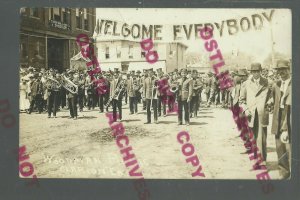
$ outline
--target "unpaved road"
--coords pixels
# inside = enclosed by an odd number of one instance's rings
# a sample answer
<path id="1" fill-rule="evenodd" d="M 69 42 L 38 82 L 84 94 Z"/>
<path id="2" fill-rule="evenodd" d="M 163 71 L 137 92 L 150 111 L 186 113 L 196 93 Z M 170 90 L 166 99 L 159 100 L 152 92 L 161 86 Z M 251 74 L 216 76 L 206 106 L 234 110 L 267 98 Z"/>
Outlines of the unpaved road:
<path id="1" fill-rule="evenodd" d="M 190 126 L 178 126 L 176 114 L 159 118 L 160 124 L 145 125 L 146 117 L 145 111 L 135 115 L 129 115 L 128 105 L 123 105 L 123 124 L 126 130 L 129 140 L 145 178 L 160 179 L 192 179 L 191 173 L 196 169 L 185 162 L 185 157 L 181 151 L 181 145 L 177 141 L 177 134 L 184 130 L 190 134 L 192 143 L 203 167 L 204 177 L 194 177 L 194 179 L 255 179 L 259 171 L 252 170 L 253 161 L 250 161 L 247 154 L 242 154 L 245 150 L 234 122 L 230 111 L 219 108 L 202 108 L 197 119 L 192 118 Z M 80 112 L 78 120 L 68 119 L 69 111 L 64 109 L 57 114 L 58 118 L 47 119 L 47 114 L 20 114 L 20 146 L 25 145 L 38 178 L 131 178 L 128 174 L 129 170 L 125 166 L 114 139 L 111 135 L 111 131 L 104 113 L 100 113 L 96 110 L 90 111 Z M 268 158 L 267 165 L 271 179 L 278 179 L 277 160 L 274 137 L 268 133 Z"/>

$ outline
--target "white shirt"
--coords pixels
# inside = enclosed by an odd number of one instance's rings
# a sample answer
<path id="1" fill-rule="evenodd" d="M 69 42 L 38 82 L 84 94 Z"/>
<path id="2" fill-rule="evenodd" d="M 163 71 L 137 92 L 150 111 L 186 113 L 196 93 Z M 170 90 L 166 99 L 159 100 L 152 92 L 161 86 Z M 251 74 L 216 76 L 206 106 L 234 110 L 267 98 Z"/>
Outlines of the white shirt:
<path id="1" fill-rule="evenodd" d="M 257 86 L 259 86 L 259 83 L 261 78 L 259 77 L 258 79 L 254 79 L 253 77 L 253 79 Z"/>

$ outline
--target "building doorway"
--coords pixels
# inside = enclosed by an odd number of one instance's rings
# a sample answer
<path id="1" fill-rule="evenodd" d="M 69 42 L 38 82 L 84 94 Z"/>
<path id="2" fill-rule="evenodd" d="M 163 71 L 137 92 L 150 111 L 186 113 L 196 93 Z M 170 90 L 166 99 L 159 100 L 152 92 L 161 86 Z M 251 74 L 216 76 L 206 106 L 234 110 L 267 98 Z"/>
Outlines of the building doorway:
<path id="1" fill-rule="evenodd" d="M 66 56 L 64 52 L 64 44 L 66 41 L 67 40 L 59 39 L 54 39 L 50 38 L 48 39 L 47 40 L 47 46 L 48 68 L 51 68 L 56 69 L 60 72 L 62 72 L 65 67 L 63 66 L 64 64 L 64 57 Z"/>

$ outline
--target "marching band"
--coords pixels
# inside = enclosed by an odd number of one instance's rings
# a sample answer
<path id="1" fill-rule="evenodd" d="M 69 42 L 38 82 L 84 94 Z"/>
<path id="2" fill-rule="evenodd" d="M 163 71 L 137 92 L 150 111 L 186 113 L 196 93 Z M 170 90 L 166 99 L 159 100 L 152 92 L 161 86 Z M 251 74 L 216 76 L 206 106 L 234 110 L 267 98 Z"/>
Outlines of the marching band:
<path id="1" fill-rule="evenodd" d="M 138 104 L 142 102 L 143 108 L 147 113 L 147 119 L 145 124 L 151 124 L 151 114 L 153 111 L 154 119 L 154 123 L 159 123 L 158 118 L 162 116 L 166 117 L 169 112 L 178 112 L 178 125 L 182 124 L 182 115 L 184 110 L 184 117 L 186 125 L 189 125 L 190 117 L 197 117 L 197 112 L 199 109 L 202 89 L 204 85 L 203 81 L 203 77 L 199 75 L 197 71 L 192 72 L 185 69 L 168 73 L 164 73 L 161 68 L 156 71 L 152 69 L 143 70 L 143 74 L 138 70 L 127 73 L 121 72 L 117 69 L 107 72 L 103 71 L 97 74 L 95 78 L 108 88 L 103 92 L 99 93 L 97 87 L 87 74 L 79 71 L 71 70 L 61 73 L 53 69 L 47 70 L 38 70 L 31 67 L 21 70 L 22 81 L 28 81 L 25 99 L 29 99 L 30 105 L 26 110 L 29 115 L 36 107 L 41 114 L 43 110 L 48 112 L 48 118 L 56 118 L 57 111 L 63 108 L 67 105 L 70 112 L 70 118 L 76 120 L 78 116 L 77 111 L 79 105 L 79 112 L 82 112 L 85 105 L 90 110 L 98 106 L 101 114 L 104 110 L 108 112 L 111 106 L 115 122 L 118 114 L 118 121 L 122 121 L 122 101 L 127 102 L 127 97 L 129 100 L 129 115 L 138 114 Z M 174 109 L 178 107 L 178 111 Z"/>

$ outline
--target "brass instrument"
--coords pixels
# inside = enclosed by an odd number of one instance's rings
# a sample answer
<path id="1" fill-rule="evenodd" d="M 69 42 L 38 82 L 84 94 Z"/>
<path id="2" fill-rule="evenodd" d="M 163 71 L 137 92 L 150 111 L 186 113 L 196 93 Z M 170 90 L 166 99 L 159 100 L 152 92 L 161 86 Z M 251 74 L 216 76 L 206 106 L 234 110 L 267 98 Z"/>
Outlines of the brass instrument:
<path id="1" fill-rule="evenodd" d="M 75 84 L 73 82 L 63 75 L 61 81 L 61 85 L 67 90 L 71 93 L 73 94 L 77 94 L 78 92 L 78 86 Z"/>
<path id="2" fill-rule="evenodd" d="M 44 77 L 47 79 L 46 88 L 52 90 L 60 87 L 61 85 L 62 84 L 58 81 L 50 77 Z"/>
<path id="3" fill-rule="evenodd" d="M 170 88 L 170 92 L 174 94 L 178 92 L 179 90 L 179 82 L 177 81 L 173 81 L 175 82 L 171 83 Z"/>
<path id="4" fill-rule="evenodd" d="M 113 99 L 118 99 L 119 97 L 119 96 L 125 87 L 125 84 L 126 80 L 124 79 L 123 78 L 119 84 L 118 84 L 116 89 L 115 90 L 114 94 L 110 96 L 110 97 L 105 105 L 106 108 L 108 108 Z"/>
<path id="5" fill-rule="evenodd" d="M 133 80 L 133 90 L 136 92 L 140 90 L 140 85 L 138 83 L 136 78 L 134 79 Z"/>
<path id="6" fill-rule="evenodd" d="M 151 103 L 150 107 L 152 107 L 153 100 L 156 95 L 157 98 L 157 91 L 156 91 L 158 80 L 155 80 L 154 85 L 152 87 L 151 101 Z M 155 96 L 154 94 L 155 91 Z"/>

